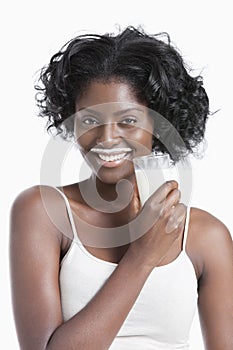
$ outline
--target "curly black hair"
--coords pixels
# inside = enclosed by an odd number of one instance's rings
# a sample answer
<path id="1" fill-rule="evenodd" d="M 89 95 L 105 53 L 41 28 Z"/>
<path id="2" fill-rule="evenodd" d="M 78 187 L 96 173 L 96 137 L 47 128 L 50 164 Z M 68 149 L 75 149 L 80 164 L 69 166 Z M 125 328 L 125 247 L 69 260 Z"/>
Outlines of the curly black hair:
<path id="1" fill-rule="evenodd" d="M 127 83 L 132 89 L 139 102 L 144 102 L 147 107 L 163 116 L 167 121 L 173 125 L 183 140 L 183 146 L 174 145 L 172 152 L 160 140 L 153 136 L 153 151 L 169 152 L 175 162 L 189 153 L 194 153 L 194 149 L 204 138 L 207 118 L 210 113 L 208 97 L 203 86 L 203 80 L 201 76 L 192 77 L 188 68 L 177 48 L 172 44 L 168 33 L 148 34 L 140 27 L 129 26 L 116 35 L 109 33 L 103 35 L 91 34 L 79 35 L 63 46 L 61 50 L 52 57 L 49 64 L 40 71 L 39 84 L 35 85 L 37 91 L 36 100 L 40 111 L 39 116 L 48 117 L 47 130 L 54 126 L 58 134 L 62 132 L 62 137 L 66 139 L 73 136 L 73 123 L 63 123 L 75 113 L 75 100 L 83 94 L 90 83 L 94 81 L 108 82 L 112 80 Z M 165 126 L 160 128 L 160 133 L 167 129 Z"/>

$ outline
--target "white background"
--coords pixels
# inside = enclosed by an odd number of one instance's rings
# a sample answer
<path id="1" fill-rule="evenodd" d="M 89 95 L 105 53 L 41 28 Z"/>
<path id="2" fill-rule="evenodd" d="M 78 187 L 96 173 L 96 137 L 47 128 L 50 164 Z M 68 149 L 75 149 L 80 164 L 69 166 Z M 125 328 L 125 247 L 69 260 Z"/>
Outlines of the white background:
<path id="1" fill-rule="evenodd" d="M 1 174 L 1 224 L 0 267 L 1 289 L 0 322 L 1 342 L 7 350 L 18 349 L 11 308 L 8 265 L 8 236 L 9 212 L 12 202 L 19 192 L 40 182 L 40 161 L 49 138 L 44 129 L 45 125 L 44 121 L 36 116 L 33 85 L 36 73 L 64 43 L 82 31 L 101 33 L 115 31 L 117 23 L 122 27 L 141 24 L 146 31 L 153 33 L 167 31 L 184 56 L 185 60 L 195 68 L 197 74 L 203 74 L 204 83 L 210 99 L 211 111 L 221 110 L 209 119 L 206 132 L 207 148 L 204 158 L 200 160 L 193 160 L 193 170 L 194 176 L 192 205 L 208 211 L 219 218 L 233 233 L 233 216 L 231 212 L 232 183 L 230 151 L 232 147 L 231 140 L 233 128 L 231 105 L 232 101 L 232 13 L 230 9 L 230 1 L 190 1 L 184 0 L 158 1 L 154 0 L 141 2 L 121 0 L 113 1 L 44 1 L 8 1 L 1 8 L 1 157 L 2 161 Z M 191 350 L 203 350 L 197 315 L 196 316 L 191 335 Z M 71 171 L 71 182 L 74 175 Z"/>

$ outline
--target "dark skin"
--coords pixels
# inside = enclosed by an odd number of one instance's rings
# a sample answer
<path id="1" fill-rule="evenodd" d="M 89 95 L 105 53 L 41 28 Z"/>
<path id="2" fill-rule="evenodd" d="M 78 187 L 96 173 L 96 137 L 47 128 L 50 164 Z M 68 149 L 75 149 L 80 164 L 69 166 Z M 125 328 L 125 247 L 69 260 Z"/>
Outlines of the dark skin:
<path id="1" fill-rule="evenodd" d="M 11 213 L 11 239 L 10 244 L 13 305 L 20 346 L 21 350 L 108 349 L 132 307 L 153 267 L 169 264 L 181 253 L 185 216 L 185 206 L 179 202 L 180 194 L 175 181 L 165 184 L 148 199 L 145 211 L 140 205 L 131 161 L 126 160 L 120 166 L 113 168 L 100 168 L 97 179 L 97 189 L 105 200 L 111 201 L 116 199 L 116 182 L 125 177 L 132 185 L 132 197 L 127 206 L 119 212 L 107 213 L 90 207 L 81 196 L 79 183 L 63 187 L 71 206 L 80 240 L 85 240 L 88 230 L 88 224 L 101 227 L 114 227 L 128 223 L 142 213 L 141 224 L 144 217 L 157 217 L 150 229 L 138 239 L 123 246 L 111 248 L 102 248 L 85 245 L 86 249 L 95 256 L 106 261 L 118 262 L 118 266 L 102 288 L 86 307 L 69 320 L 63 323 L 59 290 L 59 263 L 70 246 L 72 234 L 64 202 L 59 193 L 50 187 L 43 186 L 43 192 L 47 199 L 47 205 L 53 212 L 46 211 L 38 185 L 21 193 L 14 202 Z M 232 294 L 233 290 L 232 238 L 228 230 L 222 222 L 207 212 L 197 208 L 191 208 L 186 250 L 194 267 L 198 281 L 199 293 L 198 306 L 206 350 L 232 350 L 233 318 Z M 121 124 L 125 115 L 117 116 L 117 123 L 112 123 L 112 115 L 108 115 L 110 123 L 90 130 L 77 139 L 84 158 L 94 145 L 101 144 L 108 148 L 120 146 L 132 147 L 136 155 L 152 146 L 152 120 L 144 118 L 143 130 L 134 126 L 129 127 Z M 111 81 L 107 84 L 93 82 L 82 97 L 76 101 L 76 110 L 103 103 L 116 102 L 139 103 L 127 85 Z M 93 176 L 81 184 L 86 188 L 91 188 L 95 182 L 96 159 L 92 158 Z M 183 218 L 178 228 L 174 228 L 170 234 L 165 234 L 166 226 L 172 216 L 175 224 L 179 218 Z M 133 236 L 134 227 L 128 224 L 126 234 Z M 127 290 L 123 287 L 128 280 Z"/>

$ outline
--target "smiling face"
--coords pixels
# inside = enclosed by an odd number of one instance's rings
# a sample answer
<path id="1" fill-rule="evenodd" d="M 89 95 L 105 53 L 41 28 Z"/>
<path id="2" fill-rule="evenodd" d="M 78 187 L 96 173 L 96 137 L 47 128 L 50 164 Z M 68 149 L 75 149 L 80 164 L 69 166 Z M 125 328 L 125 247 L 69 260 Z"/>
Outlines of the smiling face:
<path id="1" fill-rule="evenodd" d="M 128 179 L 134 175 L 134 170 L 132 160 L 135 157 L 151 153 L 152 146 L 153 120 L 148 114 L 148 110 L 145 105 L 139 103 L 129 86 L 123 83 L 111 82 L 106 83 L 96 82 L 91 83 L 81 98 L 77 99 L 76 104 L 75 131 L 76 141 L 84 158 L 101 181 L 105 183 L 116 183 L 121 179 Z"/>

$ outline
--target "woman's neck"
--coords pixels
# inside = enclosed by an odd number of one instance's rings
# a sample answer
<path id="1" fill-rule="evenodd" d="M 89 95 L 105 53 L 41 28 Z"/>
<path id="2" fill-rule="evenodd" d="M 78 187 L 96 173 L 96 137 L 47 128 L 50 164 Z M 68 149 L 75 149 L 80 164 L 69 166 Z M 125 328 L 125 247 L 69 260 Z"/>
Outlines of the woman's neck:
<path id="1" fill-rule="evenodd" d="M 96 210 L 100 210 L 107 209 L 109 210 L 111 206 L 111 211 L 117 210 L 117 211 L 125 209 L 129 207 L 132 199 L 133 193 L 135 191 L 136 179 L 134 175 L 131 178 L 123 179 L 116 184 L 114 183 L 105 183 L 100 180 L 95 174 L 92 174 L 90 178 L 85 181 L 85 196 L 84 200 L 90 204 L 91 202 Z"/>

